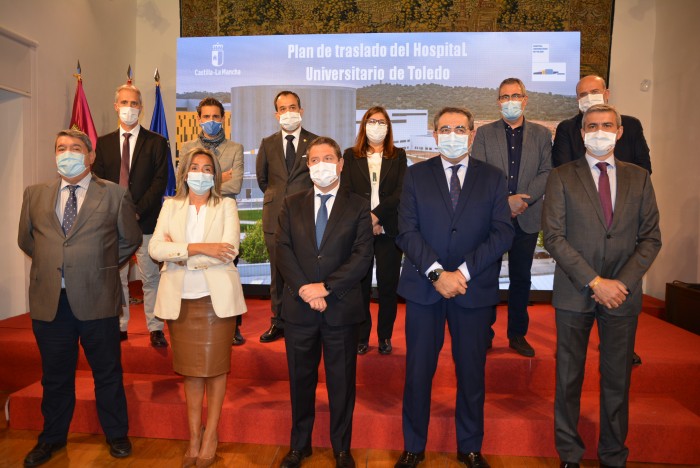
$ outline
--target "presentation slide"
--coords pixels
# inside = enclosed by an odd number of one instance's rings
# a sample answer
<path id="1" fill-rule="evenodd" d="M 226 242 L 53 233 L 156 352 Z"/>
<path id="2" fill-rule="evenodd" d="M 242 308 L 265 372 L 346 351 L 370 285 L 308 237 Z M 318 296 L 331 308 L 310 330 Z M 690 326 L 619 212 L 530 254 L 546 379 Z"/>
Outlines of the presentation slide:
<path id="1" fill-rule="evenodd" d="M 183 38 L 178 40 L 177 73 L 177 148 L 184 142 L 197 137 L 196 106 L 203 97 L 212 96 L 220 100 L 226 108 L 226 131 L 231 140 L 241 143 L 245 151 L 245 173 L 242 190 L 237 199 L 242 221 L 242 237 L 246 236 L 261 216 L 263 195 L 256 183 L 255 159 L 261 139 L 280 130 L 275 118 L 274 97 L 280 90 L 290 90 L 299 94 L 304 112 L 302 126 L 315 133 L 332 137 L 344 148 L 354 145 L 358 123 L 367 108 L 376 105 L 385 106 L 391 118 L 396 146 L 406 149 L 410 165 L 438 155 L 432 134 L 432 119 L 435 112 L 445 105 L 467 107 L 474 113 L 477 126 L 500 118 L 496 97 L 498 84 L 505 78 L 516 77 L 524 81 L 529 98 L 526 117 L 554 129 L 559 121 L 577 113 L 575 87 L 580 71 L 580 33 L 576 32 L 412 33 L 254 36 Z M 543 248 L 537 248 L 532 289 L 551 290 L 553 263 Z M 238 264 L 244 284 L 269 284 L 269 263 L 243 260 Z M 501 288 L 507 288 L 507 257 L 504 261 Z"/>

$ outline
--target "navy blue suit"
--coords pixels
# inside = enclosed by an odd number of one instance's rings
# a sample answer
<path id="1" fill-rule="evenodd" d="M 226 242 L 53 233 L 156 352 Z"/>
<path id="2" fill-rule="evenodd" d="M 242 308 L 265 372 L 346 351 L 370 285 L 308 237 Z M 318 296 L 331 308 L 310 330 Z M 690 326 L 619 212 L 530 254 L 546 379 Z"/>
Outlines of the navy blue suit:
<path id="1" fill-rule="evenodd" d="M 502 255 L 510 248 L 514 235 L 507 198 L 506 180 L 501 171 L 493 166 L 471 158 L 463 160 L 461 164 L 468 164 L 457 207 L 453 209 L 444 168 L 440 156 L 411 166 L 406 173 L 399 208 L 399 232 L 397 243 L 406 256 L 398 291 L 407 300 L 406 317 L 407 359 L 403 406 L 404 450 L 421 453 L 426 447 L 432 380 L 444 339 L 445 320 L 448 322 L 457 374 L 456 426 L 458 450 L 464 452 L 480 451 L 483 437 L 484 373 L 490 318 L 499 299 L 498 280 Z M 471 277 L 466 294 L 448 300 L 441 297 L 425 273 L 436 260 L 447 271 L 454 271 L 465 261 Z"/>

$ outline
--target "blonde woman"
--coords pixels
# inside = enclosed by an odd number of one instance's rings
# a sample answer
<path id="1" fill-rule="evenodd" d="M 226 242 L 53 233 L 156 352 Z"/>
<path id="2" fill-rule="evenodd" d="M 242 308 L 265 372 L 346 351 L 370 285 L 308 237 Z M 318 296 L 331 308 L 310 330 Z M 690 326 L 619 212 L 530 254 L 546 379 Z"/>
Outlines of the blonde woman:
<path id="1" fill-rule="evenodd" d="M 164 202 L 149 249 L 152 258 L 163 263 L 161 278 L 155 309 L 156 316 L 167 321 L 172 345 L 174 370 L 183 376 L 187 406 L 190 437 L 189 447 L 183 459 L 183 466 L 205 467 L 216 463 L 217 429 L 226 389 L 227 374 L 230 370 L 231 337 L 235 329 L 237 316 L 243 314 L 246 310 L 239 274 L 233 262 L 238 253 L 240 226 L 235 200 L 221 196 L 221 170 L 217 159 L 209 150 L 197 148 L 182 156 L 178 170 L 176 195 Z M 205 393 L 207 397 L 206 429 L 202 429 L 202 404 Z"/>

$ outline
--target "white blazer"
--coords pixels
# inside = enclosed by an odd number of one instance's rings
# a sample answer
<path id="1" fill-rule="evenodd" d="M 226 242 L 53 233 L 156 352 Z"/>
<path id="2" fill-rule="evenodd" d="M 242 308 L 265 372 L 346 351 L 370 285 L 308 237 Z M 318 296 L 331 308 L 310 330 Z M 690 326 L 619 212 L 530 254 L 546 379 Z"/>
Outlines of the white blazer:
<path id="1" fill-rule="evenodd" d="M 217 259 L 203 255 L 188 256 L 186 237 L 187 215 L 189 207 L 189 200 L 166 199 L 162 207 L 155 230 L 149 245 L 149 254 L 155 260 L 163 263 L 155 307 L 155 315 L 161 319 L 172 320 L 179 318 L 181 299 L 184 282 L 185 270 L 203 270 L 209 290 L 214 310 L 218 317 L 228 317 L 240 315 L 247 311 L 238 270 L 232 261 L 223 262 Z M 216 205 L 210 202 L 207 206 L 203 242 L 219 243 L 224 242 L 233 245 L 237 254 L 240 240 L 240 226 L 235 199 L 224 198 Z M 166 233 L 172 241 L 165 241 Z"/>

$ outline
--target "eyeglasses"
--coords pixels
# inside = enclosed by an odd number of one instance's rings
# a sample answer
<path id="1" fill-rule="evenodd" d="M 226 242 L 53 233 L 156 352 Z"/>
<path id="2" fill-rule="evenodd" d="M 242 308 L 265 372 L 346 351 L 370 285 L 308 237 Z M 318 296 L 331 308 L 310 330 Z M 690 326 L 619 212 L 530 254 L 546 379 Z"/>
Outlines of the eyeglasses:
<path id="1" fill-rule="evenodd" d="M 447 135 L 453 132 L 458 135 L 465 135 L 468 133 L 468 129 L 466 127 L 462 126 L 453 127 L 449 126 L 443 126 L 438 129 L 438 133 L 443 135 Z"/>
<path id="2" fill-rule="evenodd" d="M 517 94 L 507 95 L 502 95 L 497 98 L 501 102 L 507 102 L 512 100 L 515 101 L 521 101 L 527 96 L 519 94 L 515 93 Z"/>
<path id="3" fill-rule="evenodd" d="M 378 125 L 382 127 L 386 126 L 388 125 L 386 121 L 384 120 L 369 119 L 367 122 L 368 125 Z"/>

